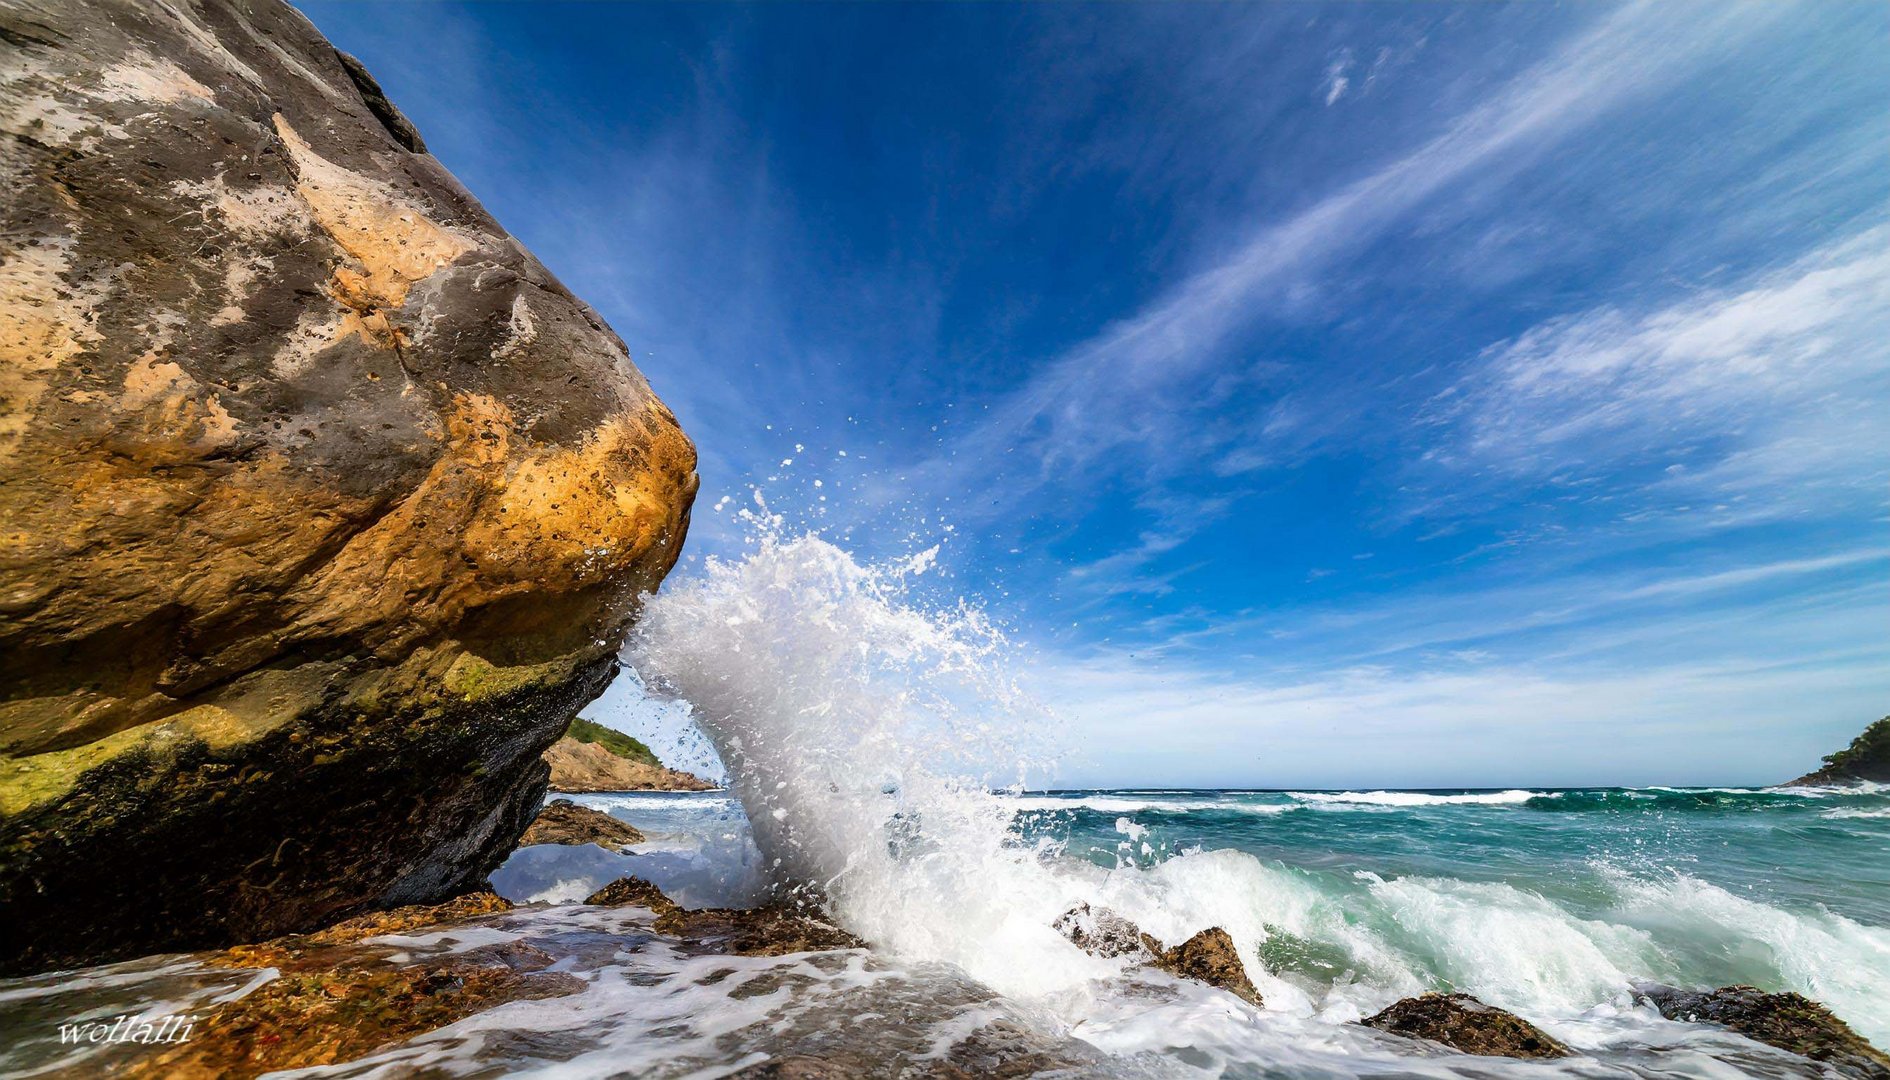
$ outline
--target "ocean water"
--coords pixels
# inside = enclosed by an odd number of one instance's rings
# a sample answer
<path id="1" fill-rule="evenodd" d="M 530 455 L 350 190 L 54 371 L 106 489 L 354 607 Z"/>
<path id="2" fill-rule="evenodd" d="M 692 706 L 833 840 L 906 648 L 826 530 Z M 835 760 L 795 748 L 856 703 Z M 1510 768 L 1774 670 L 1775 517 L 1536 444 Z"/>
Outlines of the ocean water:
<path id="1" fill-rule="evenodd" d="M 1820 1067 L 1711 1027 L 1668 1022 L 1632 997 L 1638 982 L 1703 988 L 1741 982 L 1815 997 L 1881 1046 L 1890 1034 L 1890 789 L 1629 789 L 1438 791 L 1032 790 L 1057 760 L 1059 725 L 1012 678 L 1018 651 L 983 611 L 919 588 L 931 555 L 867 566 L 825 540 L 764 530 L 750 554 L 670 585 L 649 602 L 626 655 L 647 693 L 681 702 L 730 779 L 727 791 L 576 796 L 643 829 L 649 840 L 625 852 L 548 845 L 519 850 L 492 881 L 519 909 L 482 925 L 388 939 L 409 956 L 523 940 L 586 985 L 571 998 L 507 1004 L 361 1060 L 308 1076 L 715 1077 L 792 1055 L 842 1062 L 864 1075 L 915 1076 L 943 1061 L 979 1076 L 997 1060 L 1031 1053 L 1047 1075 L 1134 1077 L 1818 1077 Z M 57 1019 L 199 1008 L 253 987 L 256 973 L 211 970 L 186 957 L 157 958 L 0 984 L 0 1073 L 84 1075 L 101 1060 L 47 1041 Z M 647 878 L 688 906 L 753 905 L 788 886 L 815 889 L 832 916 L 873 948 L 777 958 L 706 957 L 651 933 L 647 911 L 587 908 L 577 900 L 623 874 Z M 1354 1024 L 1395 1000 L 1428 990 L 1462 990 L 1525 1016 L 1581 1052 L 1571 1060 L 1530 1064 L 1447 1053 Z M 1112 908 L 1169 944 L 1213 925 L 1229 931 L 1266 1005 L 1077 950 L 1050 925 L 1076 903 Z"/>

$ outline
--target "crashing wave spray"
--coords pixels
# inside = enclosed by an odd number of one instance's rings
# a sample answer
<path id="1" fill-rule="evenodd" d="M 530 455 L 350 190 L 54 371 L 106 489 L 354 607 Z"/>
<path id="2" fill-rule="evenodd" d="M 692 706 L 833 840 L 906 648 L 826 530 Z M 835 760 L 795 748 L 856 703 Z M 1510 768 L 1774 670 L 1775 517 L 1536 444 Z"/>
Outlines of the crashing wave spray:
<path id="1" fill-rule="evenodd" d="M 1005 671 L 1010 648 L 1003 634 L 980 610 L 962 602 L 929 609 L 915 599 L 915 581 L 931 568 L 937 549 L 883 565 L 866 565 L 814 534 L 786 538 L 763 507 L 754 549 L 740 561 L 710 560 L 699 577 L 673 583 L 647 603 L 626 655 L 650 688 L 686 699 L 723 761 L 777 880 L 817 888 L 846 927 L 901 956 L 953 962 L 1003 992 L 1043 992 L 1095 974 L 1095 963 L 1058 937 L 1049 925 L 1070 900 L 1068 889 L 1012 831 L 1013 806 L 991 794 L 991 786 L 1023 786 L 1044 715 Z"/>

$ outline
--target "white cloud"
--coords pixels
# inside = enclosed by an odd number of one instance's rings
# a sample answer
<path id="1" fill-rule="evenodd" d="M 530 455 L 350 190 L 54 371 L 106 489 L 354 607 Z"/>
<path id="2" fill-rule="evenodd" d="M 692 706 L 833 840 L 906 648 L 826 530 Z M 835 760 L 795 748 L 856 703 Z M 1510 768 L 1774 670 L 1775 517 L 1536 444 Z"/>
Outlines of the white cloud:
<path id="1" fill-rule="evenodd" d="M 1322 83 L 1325 105 L 1330 107 L 1345 95 L 1350 83 L 1347 73 L 1353 65 L 1353 55 L 1351 49 L 1343 49 L 1327 68 Z"/>
<path id="2" fill-rule="evenodd" d="M 1550 321 L 1488 351 L 1474 371 L 1435 402 L 1435 422 L 1456 426 L 1459 438 L 1431 454 L 1433 461 L 1474 465 L 1509 474 L 1583 472 L 1628 461 L 1701 456 L 1697 448 L 1711 439 L 1717 450 L 1706 457 L 1721 489 L 1738 491 L 1731 479 L 1779 481 L 1808 473 L 1833 476 L 1879 469 L 1884 463 L 1882 404 L 1890 392 L 1890 227 L 1874 227 L 1733 291 L 1704 293 L 1638 316 L 1610 306 Z M 1670 466 L 1658 483 L 1667 488 L 1700 486 L 1700 464 Z M 1878 438 L 1850 428 L 1877 426 Z M 1851 443 L 1842 434 L 1865 436 Z"/>

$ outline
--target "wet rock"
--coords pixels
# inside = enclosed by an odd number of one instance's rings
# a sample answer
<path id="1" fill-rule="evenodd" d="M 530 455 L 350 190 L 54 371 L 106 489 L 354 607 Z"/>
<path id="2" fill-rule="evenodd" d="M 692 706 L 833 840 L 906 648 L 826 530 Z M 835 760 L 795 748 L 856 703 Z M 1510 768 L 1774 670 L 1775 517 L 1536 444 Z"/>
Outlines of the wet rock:
<path id="1" fill-rule="evenodd" d="M 429 931 L 511 911 L 513 904 L 491 892 L 475 892 L 435 905 L 414 905 L 361 915 L 307 935 L 290 935 L 260 943 L 234 946 L 209 958 L 211 963 L 242 967 L 291 969 L 307 965 L 320 966 L 325 950 L 381 936 Z"/>
<path id="2" fill-rule="evenodd" d="M 433 157 L 370 76 L 282 0 L 71 0 L 27 5 L 0 57 L 0 507 L 0 910 L 0 970 L 24 971 L 306 931 L 367 910 L 442 900 L 477 885 L 514 847 L 546 791 L 545 751 L 610 679 L 638 595 L 658 585 L 679 553 L 696 484 L 693 448 L 608 327 L 499 226 Z"/>
<path id="3" fill-rule="evenodd" d="M 1141 938 L 1152 958 L 1152 965 L 1171 974 L 1225 990 L 1256 1006 L 1262 1006 L 1262 997 L 1249 978 L 1231 937 L 1224 929 L 1216 927 L 1201 931 L 1174 948 L 1163 949 L 1158 941 L 1145 934 Z"/>
<path id="4" fill-rule="evenodd" d="M 679 907 L 650 882 L 634 877 L 625 877 L 612 882 L 587 897 L 584 902 L 588 905 L 609 906 L 638 906 L 647 908 L 660 916 Z"/>
<path id="5" fill-rule="evenodd" d="M 348 920 L 317 932 L 237 947 L 202 957 L 209 964 L 278 970 L 278 977 L 200 1017 L 189 1041 L 136 1060 L 124 1074 L 136 1078 L 251 1077 L 278 1070 L 305 1068 L 348 1062 L 509 1001 L 560 996 L 580 991 L 586 984 L 571 975 L 544 972 L 554 961 L 545 951 L 524 942 L 506 941 L 415 960 L 405 959 L 399 950 L 365 941 L 382 935 L 430 933 L 510 910 L 511 904 L 490 893 L 468 895 L 440 905 L 408 907 Z"/>
<path id="6" fill-rule="evenodd" d="M 1637 996 L 1652 1002 L 1664 1017 L 1680 1022 L 1717 1024 L 1752 1039 L 1816 1061 L 1827 1063 L 1849 1075 L 1874 1080 L 1890 1080 L 1890 1056 L 1879 1050 L 1822 1005 L 1796 993 L 1767 993 L 1751 986 L 1730 986 L 1708 991 L 1691 991 L 1663 986 L 1643 986 Z"/>
<path id="7" fill-rule="evenodd" d="M 1151 955 L 1139 929 L 1133 922 L 1109 909 L 1093 909 L 1085 902 L 1066 912 L 1053 923 L 1053 928 L 1089 954 L 1107 958 L 1125 956 L 1146 957 Z"/>
<path id="8" fill-rule="evenodd" d="M 736 1080 L 854 1080 L 871 1075 L 864 1063 L 844 1063 L 797 1055 L 768 1061 L 749 1066 L 730 1075 Z"/>
<path id="9" fill-rule="evenodd" d="M 565 800 L 554 800 L 542 809 L 519 841 L 520 846 L 543 844 L 579 845 L 593 843 L 611 850 L 644 842 L 645 836 L 634 827 L 606 813 Z"/>
<path id="10" fill-rule="evenodd" d="M 658 933 L 677 937 L 705 953 L 754 956 L 769 956 L 866 947 L 860 939 L 822 919 L 811 906 L 778 904 L 752 909 L 685 909 L 674 903 L 651 883 L 631 876 L 613 882 L 586 898 L 586 904 L 610 906 L 634 905 L 648 908 L 658 916 L 652 928 Z"/>
<path id="11" fill-rule="evenodd" d="M 1397 1002 L 1361 1023 L 1388 1033 L 1435 1042 L 1467 1054 L 1528 1059 L 1557 1058 L 1571 1055 L 1572 1050 L 1527 1021 L 1506 1011 L 1484 1004 L 1471 995 L 1429 993 Z"/>
<path id="12" fill-rule="evenodd" d="M 333 968 L 289 971 L 239 1000 L 220 1006 L 205 1017 L 193 1039 L 177 1048 L 137 1063 L 127 1074 L 134 1078 L 251 1077 L 279 1070 L 315 1067 L 350 1061 L 510 1001 L 563 996 L 583 990 L 584 981 L 568 974 L 534 974 L 507 966 L 502 959 L 488 955 L 394 968 L 378 958 L 348 962 Z"/>
<path id="13" fill-rule="evenodd" d="M 672 935 L 711 952 L 750 956 L 773 956 L 804 952 L 865 948 L 865 943 L 850 933 L 809 914 L 776 906 L 749 909 L 709 909 L 689 910 L 676 907 L 658 916 L 653 928 L 659 933 Z"/>

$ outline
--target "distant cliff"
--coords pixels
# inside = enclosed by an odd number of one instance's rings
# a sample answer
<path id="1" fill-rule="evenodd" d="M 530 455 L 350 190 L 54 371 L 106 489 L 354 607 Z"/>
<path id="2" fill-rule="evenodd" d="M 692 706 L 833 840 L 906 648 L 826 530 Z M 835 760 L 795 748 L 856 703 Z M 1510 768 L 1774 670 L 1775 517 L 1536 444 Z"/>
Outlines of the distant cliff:
<path id="1" fill-rule="evenodd" d="M 612 729 L 582 719 L 574 721 L 568 734 L 556 742 L 544 755 L 551 769 L 550 787 L 556 791 L 574 793 L 638 790 L 690 791 L 711 790 L 716 786 L 691 774 L 663 767 L 644 743 Z"/>
<path id="2" fill-rule="evenodd" d="M 1847 748 L 1825 757 L 1821 768 L 1791 782 L 1792 785 L 1825 785 L 1863 782 L 1890 783 L 1890 715 L 1870 724 Z"/>

